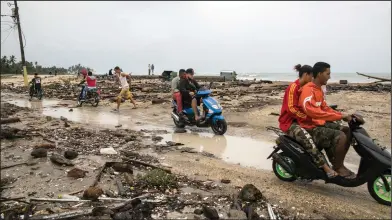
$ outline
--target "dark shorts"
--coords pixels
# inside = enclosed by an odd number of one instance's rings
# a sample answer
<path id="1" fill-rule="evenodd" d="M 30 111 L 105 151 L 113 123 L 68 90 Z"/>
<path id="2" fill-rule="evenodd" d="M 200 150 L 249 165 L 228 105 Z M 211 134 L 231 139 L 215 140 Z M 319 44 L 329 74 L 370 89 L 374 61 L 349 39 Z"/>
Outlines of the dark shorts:
<path id="1" fill-rule="evenodd" d="M 324 126 L 319 126 L 312 129 L 307 130 L 312 137 L 316 145 L 319 149 L 323 149 L 325 150 L 330 161 L 332 161 L 334 157 L 337 144 L 338 144 L 341 132 L 342 126 L 336 123 L 331 122 L 327 122 Z"/>

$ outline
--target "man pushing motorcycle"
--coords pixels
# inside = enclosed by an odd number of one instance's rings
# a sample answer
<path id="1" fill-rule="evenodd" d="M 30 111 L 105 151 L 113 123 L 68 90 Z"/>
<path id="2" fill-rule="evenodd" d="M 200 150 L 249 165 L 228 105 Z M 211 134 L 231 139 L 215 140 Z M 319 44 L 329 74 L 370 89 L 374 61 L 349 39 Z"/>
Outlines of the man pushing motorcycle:
<path id="1" fill-rule="evenodd" d="M 327 84 L 331 73 L 329 64 L 324 62 L 317 62 L 313 67 L 313 81 L 308 83 L 301 88 L 301 92 L 299 100 L 300 105 L 304 112 L 308 117 L 304 120 L 299 120 L 299 125 L 308 132 L 309 132 L 317 146 L 321 147 L 325 150 L 334 170 L 341 176 L 351 179 L 356 177 L 355 173 L 354 173 L 344 166 L 344 159 L 349 149 L 351 143 L 352 137 L 351 133 L 348 127 L 344 127 L 332 121 L 344 120 L 345 122 L 351 121 L 352 117 L 351 115 L 339 112 L 334 110 L 327 105 L 323 91 L 321 87 Z"/>

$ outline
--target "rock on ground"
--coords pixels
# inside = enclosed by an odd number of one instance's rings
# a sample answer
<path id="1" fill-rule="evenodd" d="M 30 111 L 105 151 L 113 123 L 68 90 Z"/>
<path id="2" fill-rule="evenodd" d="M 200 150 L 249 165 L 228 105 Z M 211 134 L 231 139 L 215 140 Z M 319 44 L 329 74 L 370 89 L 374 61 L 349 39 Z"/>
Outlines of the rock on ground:
<path id="1" fill-rule="evenodd" d="M 74 151 L 65 151 L 64 153 L 64 157 L 67 159 L 71 160 L 76 158 L 78 155 L 78 153 Z"/>
<path id="2" fill-rule="evenodd" d="M 78 168 L 73 168 L 75 169 L 70 170 L 67 174 L 68 177 L 72 177 L 76 179 L 81 178 L 83 178 L 87 175 L 85 174 L 89 171 L 85 171 Z"/>
<path id="3" fill-rule="evenodd" d="M 38 149 L 34 149 L 31 153 L 31 157 L 32 156 L 36 158 L 48 157 L 47 156 L 47 150 L 43 148 L 36 148 Z"/>

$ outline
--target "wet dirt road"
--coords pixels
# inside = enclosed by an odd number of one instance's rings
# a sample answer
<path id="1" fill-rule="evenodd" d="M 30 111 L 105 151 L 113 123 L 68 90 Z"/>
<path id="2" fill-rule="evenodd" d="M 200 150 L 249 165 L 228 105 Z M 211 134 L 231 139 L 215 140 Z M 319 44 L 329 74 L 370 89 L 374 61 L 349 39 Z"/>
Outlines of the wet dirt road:
<path id="1" fill-rule="evenodd" d="M 233 184 L 241 186 L 247 183 L 252 183 L 266 190 L 265 194 L 272 198 L 276 198 L 276 202 L 297 206 L 305 207 L 298 211 L 325 213 L 334 211 L 334 216 L 341 216 L 355 218 L 361 217 L 372 218 L 386 218 L 389 214 L 390 207 L 386 207 L 378 204 L 370 197 L 365 186 L 349 189 L 331 185 L 325 185 L 320 181 L 316 181 L 310 184 L 296 183 L 282 183 L 271 172 L 259 170 L 270 170 L 271 162 L 265 159 L 272 150 L 274 135 L 265 136 L 265 142 L 258 138 L 254 139 L 245 137 L 249 128 L 229 128 L 228 134 L 223 136 L 216 136 L 208 129 L 190 128 L 187 133 L 181 134 L 173 133 L 174 129 L 169 113 L 170 109 L 163 109 L 158 106 L 142 107 L 136 110 L 132 110 L 126 105 L 119 114 L 111 112 L 108 106 L 74 108 L 74 102 L 60 101 L 56 100 L 28 101 L 26 97 L 2 94 L 2 100 L 19 106 L 33 108 L 45 115 L 58 118 L 62 116 L 71 121 L 79 122 L 87 125 L 114 129 L 120 124 L 122 128 L 156 130 L 167 130 L 169 134 L 162 134 L 163 141 L 171 141 L 180 142 L 196 150 L 211 153 L 229 163 L 223 163 L 218 160 L 207 158 L 194 154 L 183 154 L 176 152 L 166 154 L 163 162 L 172 166 L 175 172 L 190 175 L 200 175 L 211 179 L 222 178 L 230 178 Z M 350 168 L 356 165 L 349 165 Z M 71 107 L 73 111 L 69 111 Z"/>

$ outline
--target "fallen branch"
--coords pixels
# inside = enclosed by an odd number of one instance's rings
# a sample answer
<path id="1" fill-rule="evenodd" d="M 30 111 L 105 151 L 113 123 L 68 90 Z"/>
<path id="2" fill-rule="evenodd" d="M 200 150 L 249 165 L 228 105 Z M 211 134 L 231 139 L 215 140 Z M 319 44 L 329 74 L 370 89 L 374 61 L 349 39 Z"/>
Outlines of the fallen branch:
<path id="1" fill-rule="evenodd" d="M 137 199 L 141 199 L 149 197 L 151 195 L 149 193 L 136 197 L 132 198 L 127 200 L 123 203 L 117 206 L 112 208 L 113 211 L 115 212 L 119 210 L 127 205 L 133 201 Z"/>
<path id="2" fill-rule="evenodd" d="M 18 118 L 4 118 L 6 119 L 1 119 L 0 122 L 0 124 L 6 124 L 20 122 L 22 121 Z"/>
<path id="3" fill-rule="evenodd" d="M 391 79 L 389 79 L 378 77 L 368 75 L 360 73 L 357 72 L 358 76 L 359 75 L 373 79 L 379 80 L 379 82 L 391 82 Z"/>
<path id="4" fill-rule="evenodd" d="M 69 195 L 73 195 L 83 192 L 85 190 L 81 190 L 67 194 Z"/>
<path id="5" fill-rule="evenodd" d="M 26 162 L 22 162 L 24 163 L 20 163 L 9 165 L 1 166 L 0 170 L 1 168 L 1 170 L 11 168 L 16 166 L 25 165 L 26 165 Z"/>
<path id="6" fill-rule="evenodd" d="M 91 200 L 73 199 L 61 199 L 43 198 L 30 198 L 30 201 L 34 201 L 49 202 L 79 202 L 83 203 L 87 202 L 91 202 Z M 115 198 L 99 197 L 98 200 L 103 201 L 128 201 L 128 199 Z"/>
<path id="7" fill-rule="evenodd" d="M 118 189 L 118 195 L 123 196 L 126 194 L 125 191 L 124 187 L 120 180 L 119 180 L 117 177 L 115 181 Z"/>
<path id="8" fill-rule="evenodd" d="M 1 191 L 5 189 L 15 188 L 13 187 L 15 186 L 2 186 L 4 187 L 0 187 L 0 189 Z"/>
<path id="9" fill-rule="evenodd" d="M 85 209 L 73 211 L 60 213 L 56 214 L 44 215 L 40 215 L 34 216 L 30 218 L 31 220 L 48 219 L 56 220 L 72 218 L 78 217 L 91 214 L 93 209 L 89 208 L 90 209 Z"/>
<path id="10" fill-rule="evenodd" d="M 171 173 L 171 170 L 169 169 L 163 168 L 155 165 L 149 164 L 144 162 L 131 159 L 125 158 L 123 157 L 122 159 L 127 162 L 128 162 L 145 166 L 157 169 L 160 169 L 168 173 Z"/>
<path id="11" fill-rule="evenodd" d="M 98 183 L 104 170 L 105 170 L 107 166 L 107 161 L 101 168 L 99 172 L 96 177 L 95 181 L 93 182 L 92 186 L 96 186 Z"/>

